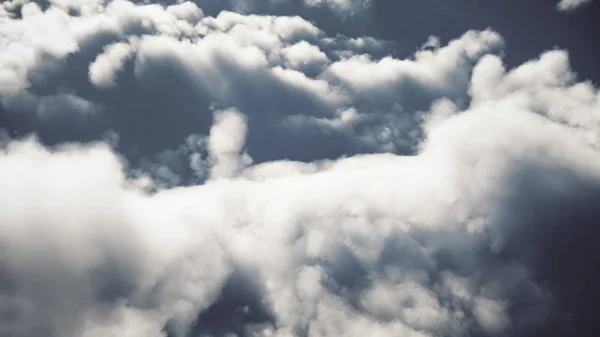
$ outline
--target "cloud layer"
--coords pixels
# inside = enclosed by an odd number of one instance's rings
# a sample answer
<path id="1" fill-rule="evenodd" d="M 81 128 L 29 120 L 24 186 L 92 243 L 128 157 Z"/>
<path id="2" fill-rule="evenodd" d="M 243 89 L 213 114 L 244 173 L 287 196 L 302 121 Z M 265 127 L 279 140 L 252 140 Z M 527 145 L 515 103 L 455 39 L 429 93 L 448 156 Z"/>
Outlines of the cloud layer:
<path id="1" fill-rule="evenodd" d="M 367 37 L 332 36 L 300 16 L 259 15 L 238 7 L 265 4 L 233 1 L 231 8 L 211 17 L 195 3 L 145 5 L 122 0 L 52 1 L 39 4 L 13 0 L 0 6 L 0 107 L 1 145 L 0 160 L 0 335 L 21 336 L 395 336 L 597 336 L 594 309 L 600 297 L 596 267 L 600 187 L 600 90 L 571 71 L 567 50 L 549 50 L 513 69 L 503 65 L 504 39 L 493 30 L 469 31 L 444 45 L 433 36 L 405 60 L 391 56 L 392 43 Z M 357 11 L 366 1 L 306 1 L 303 6 L 325 6 L 336 13 Z"/>

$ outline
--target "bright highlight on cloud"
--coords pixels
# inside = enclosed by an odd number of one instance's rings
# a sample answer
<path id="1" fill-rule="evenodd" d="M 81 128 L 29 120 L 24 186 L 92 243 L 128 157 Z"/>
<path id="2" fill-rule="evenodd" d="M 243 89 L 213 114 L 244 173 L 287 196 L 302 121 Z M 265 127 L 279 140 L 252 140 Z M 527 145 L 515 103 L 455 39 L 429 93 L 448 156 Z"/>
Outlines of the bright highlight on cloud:
<path id="1" fill-rule="evenodd" d="M 299 16 L 253 15 L 225 11 L 210 17 L 192 1 L 169 5 L 111 1 L 51 1 L 47 8 L 31 2 L 14 0 L 0 6 L 0 91 L 1 105 L 0 201 L 0 336 L 164 336 L 408 336 L 593 336 L 599 275 L 595 268 L 600 188 L 600 92 L 594 84 L 577 77 L 571 69 L 567 51 L 556 49 L 511 69 L 503 61 L 505 39 L 493 30 L 469 31 L 445 44 L 433 36 L 407 59 L 390 56 L 388 41 L 332 35 Z M 364 5 L 365 1 L 307 1 L 307 6 L 331 6 L 342 11 Z"/>

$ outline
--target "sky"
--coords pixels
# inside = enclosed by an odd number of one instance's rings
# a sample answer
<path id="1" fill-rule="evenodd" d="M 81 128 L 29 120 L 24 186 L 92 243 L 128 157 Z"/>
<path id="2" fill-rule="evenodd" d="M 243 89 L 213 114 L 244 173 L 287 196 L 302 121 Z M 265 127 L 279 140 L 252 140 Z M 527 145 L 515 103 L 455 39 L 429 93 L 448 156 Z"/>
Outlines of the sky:
<path id="1" fill-rule="evenodd" d="M 596 312 L 600 301 L 600 206 L 600 24 L 597 19 L 600 3 L 595 0 L 483 1 L 302 0 L 148 1 L 126 0 L 13 0 L 0 2 L 0 337 L 324 337 L 328 336 L 419 337 L 599 337 Z"/>

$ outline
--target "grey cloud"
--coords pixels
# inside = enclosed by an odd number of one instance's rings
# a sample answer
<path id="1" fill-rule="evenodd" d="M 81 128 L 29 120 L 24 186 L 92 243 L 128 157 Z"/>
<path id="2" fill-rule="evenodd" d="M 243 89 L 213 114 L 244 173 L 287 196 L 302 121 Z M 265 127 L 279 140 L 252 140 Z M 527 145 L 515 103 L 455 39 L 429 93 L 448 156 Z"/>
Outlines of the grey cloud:
<path id="1" fill-rule="evenodd" d="M 73 283 L 92 286 L 94 296 L 87 295 L 94 309 L 97 301 L 124 296 L 130 309 L 157 318 L 162 311 L 180 313 L 167 330 L 178 337 L 187 331 L 210 332 L 215 336 L 228 331 L 275 331 L 309 335 L 325 333 L 361 334 L 362 328 L 378 333 L 478 335 L 527 334 L 535 329 L 519 319 L 522 314 L 546 323 L 551 319 L 553 305 L 569 305 L 571 293 L 561 282 L 563 273 L 548 274 L 545 265 L 529 258 L 547 254 L 547 247 L 557 247 L 557 241 L 536 241 L 548 231 L 547 222 L 529 215 L 544 214 L 536 209 L 563 203 L 561 195 L 583 192 L 582 200 L 589 200 L 588 193 L 577 187 L 581 178 L 585 187 L 597 179 L 597 169 L 582 164 L 594 150 L 584 147 L 567 154 L 575 160 L 566 160 L 564 149 L 580 143 L 569 128 L 556 127 L 530 113 L 516 111 L 500 120 L 495 111 L 470 111 L 431 130 L 430 143 L 418 157 L 370 156 L 341 160 L 315 173 L 271 179 L 261 182 L 238 180 L 214 182 L 198 187 L 161 192 L 149 199 L 137 197 L 120 188 L 119 165 L 106 148 L 88 152 L 74 148 L 51 154 L 30 143 L 14 144 L 4 157 L 3 178 L 18 168 L 51 172 L 69 162 L 70 173 L 55 184 L 74 181 L 73 190 L 87 183 L 89 198 L 103 197 L 104 193 L 122 193 L 120 198 L 111 197 L 109 207 L 119 207 L 114 219 L 137 219 L 127 215 L 130 196 L 136 213 L 143 207 L 139 225 L 116 222 L 120 237 L 128 227 L 142 240 L 138 249 L 128 241 L 111 241 L 110 255 L 98 255 L 108 265 L 90 270 L 104 277 L 75 278 Z M 193 273 L 187 267 L 218 255 L 219 250 L 227 252 L 228 258 L 249 271 L 231 275 L 231 282 L 218 276 L 216 289 L 194 289 L 193 284 L 209 284 L 215 280 L 211 273 Z M 491 122 L 500 127 L 490 136 L 524 140 L 529 136 L 518 129 L 532 124 L 545 131 L 514 150 L 507 141 L 470 146 L 459 127 L 488 132 L 476 125 Z M 199 249 L 196 245 L 186 246 L 192 250 L 180 250 L 176 243 L 206 225 L 216 231 L 220 248 Z M 574 216 L 589 216 L 571 207 L 554 207 L 559 213 L 550 215 L 557 229 L 567 230 Z M 66 222 L 77 244 L 100 225 L 82 226 L 76 222 Z M 183 296 L 186 301 L 207 297 L 205 302 L 173 306 L 172 297 Z M 557 282 L 561 292 L 554 298 L 546 287 L 544 281 Z M 31 301 L 39 301 L 23 283 L 16 287 Z M 145 282 L 154 273 L 168 277 L 154 286 Z M 68 204 L 74 211 L 94 216 L 94 209 Z M 161 261 L 182 261 L 164 266 L 142 262 L 149 257 Z M 485 163 L 508 159 L 506 171 Z M 39 251 L 24 247 L 25 251 L 9 249 L 12 257 Z M 86 305 L 70 299 L 65 311 L 73 310 Z M 46 163 L 41 167 L 20 164 L 29 158 Z M 11 208 L 9 224 L 25 219 Z M 92 166 L 94 180 L 75 178 L 74 173 L 89 175 Z M 536 153 L 546 153 L 546 165 L 535 160 Z M 57 229 L 46 214 L 43 228 Z M 210 318 L 220 312 L 234 321 Z M 229 283 L 243 282 L 245 294 Z M 79 254 L 80 262 L 65 264 L 75 268 L 88 256 Z M 121 251 L 126 255 L 113 262 L 111 255 Z M 383 298 L 396 298 L 397 306 L 386 304 Z M 584 222 L 571 232 L 591 229 Z M 548 179 L 565 182 L 558 186 L 548 185 Z M 6 268 L 10 276 L 18 276 L 13 266 Z M 63 324 L 63 336 L 75 329 Z M 169 220 L 168 237 L 161 227 Z M 197 311 L 196 327 L 188 327 Z M 118 265 L 129 261 L 134 264 L 122 269 Z M 23 259 L 16 265 L 31 268 Z M 117 234 L 107 227 L 107 238 Z M 20 236 L 3 236 L 13 242 Z M 154 219 L 155 225 L 148 227 L 147 219 Z M 571 140 L 559 145 L 554 139 Z M 59 247 L 66 249 L 66 242 L 58 241 Z M 124 318 L 126 326 L 135 320 Z M 498 173 L 497 179 L 484 179 Z M 591 186 L 590 195 L 598 194 Z M 371 319 L 372 314 L 384 323 Z"/>
<path id="2" fill-rule="evenodd" d="M 413 60 L 401 60 L 388 57 L 373 59 L 367 54 L 380 53 L 384 42 L 368 38 L 352 39 L 327 36 L 312 24 L 298 17 L 248 16 L 223 11 L 216 17 L 202 17 L 202 10 L 196 9 L 193 18 L 178 20 L 173 7 L 139 6 L 123 1 L 110 3 L 107 12 L 116 14 L 114 20 L 100 14 L 88 19 L 92 26 L 104 27 L 98 32 L 75 35 L 80 51 L 70 54 L 56 75 L 37 82 L 32 91 L 50 95 L 59 86 L 70 88 L 84 100 L 98 102 L 102 112 L 97 123 L 50 128 L 30 119 L 31 114 L 10 107 L 10 98 L 5 100 L 9 128 L 24 132 L 38 130 L 42 140 L 50 144 L 63 141 L 98 139 L 107 128 L 121 134 L 119 148 L 133 164 L 146 162 L 162 151 L 174 150 L 189 134 L 207 134 L 212 122 L 211 102 L 224 108 L 236 107 L 249 116 L 248 151 L 256 161 L 261 162 L 283 158 L 308 161 L 366 152 L 414 153 L 423 135 L 419 125 L 423 112 L 438 98 L 447 97 L 463 108 L 468 104 L 467 87 L 472 66 L 482 54 L 500 49 L 503 41 L 492 31 L 470 32 L 446 46 L 429 46 L 417 52 Z M 187 173 L 180 168 L 158 165 L 159 172 L 174 183 L 185 184 Z M 302 48 L 313 51 L 319 63 L 303 63 L 291 52 Z M 188 43 L 180 38 L 199 36 Z M 304 131 L 313 137 L 303 137 Z M 75 133 L 67 129 L 83 130 Z M 189 160 L 183 157 L 175 162 Z M 148 36 L 160 33 L 160 37 Z"/>
<path id="3" fill-rule="evenodd" d="M 549 291 L 563 286 L 560 273 L 549 274 L 545 266 L 529 258 L 547 254 L 546 244 L 557 248 L 556 239 L 537 241 L 548 229 L 547 222 L 529 215 L 544 214 L 536 209 L 564 203 L 561 194 L 588 193 L 576 186 L 588 186 L 597 179 L 597 168 L 584 165 L 595 150 L 582 145 L 571 129 L 556 125 L 529 112 L 516 110 L 503 116 L 497 114 L 502 108 L 481 107 L 430 128 L 430 141 L 419 157 L 371 156 L 342 160 L 315 173 L 256 182 L 241 180 L 214 182 L 201 187 L 161 192 L 147 202 L 155 207 L 161 204 L 182 209 L 189 221 L 206 224 L 215 221 L 219 239 L 231 259 L 249 270 L 231 278 L 262 286 L 234 301 L 230 298 L 238 291 L 223 282 L 221 298 L 212 292 L 212 300 L 198 308 L 197 331 L 210 331 L 216 335 L 229 329 L 292 331 L 296 334 L 343 333 L 361 333 L 359 328 L 386 333 L 405 333 L 417 336 L 432 333 L 464 335 L 532 334 L 531 318 L 547 323 L 554 316 L 553 306 L 570 306 L 570 292 L 563 287 L 555 298 Z M 548 214 L 558 228 L 567 228 L 572 222 L 559 220 L 588 215 L 570 207 L 552 207 L 561 213 Z M 461 130 L 464 126 L 476 133 L 486 133 L 493 141 L 473 145 Z M 241 320 L 244 324 L 225 321 L 204 321 L 219 311 Z M 542 132 L 534 136 L 521 130 L 534 125 Z M 169 299 L 158 296 L 159 308 L 169 307 Z M 173 288 L 159 285 L 160 293 L 172 294 Z M 212 211 L 197 213 L 197 201 Z M 386 304 L 383 298 L 397 298 L 397 306 Z M 173 322 L 176 336 L 187 330 Z M 494 132 L 478 126 L 490 124 L 497 126 Z M 583 222 L 575 231 L 591 229 Z M 20 150 L 11 156 L 33 155 Z M 520 141 L 521 148 L 511 147 L 512 141 Z M 519 317 L 525 313 L 531 319 L 522 322 Z M 97 165 L 106 176 L 112 171 Z M 541 153 L 545 154 L 543 163 L 536 160 Z M 82 163 L 91 163 L 83 152 Z M 553 181 L 564 182 L 557 186 L 547 183 Z M 376 323 L 371 315 L 387 323 Z M 598 194 L 591 186 L 590 195 Z M 557 144 L 556 139 L 569 140 Z"/>
<path id="4" fill-rule="evenodd" d="M 64 53 L 71 53 L 60 62 L 60 72 L 48 74 L 33 82 L 30 90 L 39 95 L 53 95 L 56 87 L 67 87 L 82 99 L 99 103 L 103 111 L 97 124 L 85 127 L 86 139 L 98 137 L 108 128 L 122 135 L 119 147 L 133 163 L 168 148 L 173 148 L 190 134 L 207 132 L 211 123 L 210 101 L 225 107 L 237 107 L 250 116 L 250 129 L 261 128 L 249 134 L 249 147 L 259 161 L 282 158 L 284 150 L 294 159 L 310 160 L 315 158 L 299 146 L 294 150 L 295 140 L 276 133 L 277 119 L 288 114 L 314 115 L 330 119 L 348 99 L 325 81 L 314 77 L 330 63 L 329 57 L 337 57 L 335 49 L 368 50 L 370 45 L 380 48 L 372 39 L 327 38 L 313 25 L 297 17 L 275 17 L 245 16 L 225 11 L 216 17 L 202 18 L 201 10 L 191 19 L 176 20 L 174 7 L 139 6 L 123 1 L 114 1 L 106 9 L 106 13 L 114 13 L 113 17 L 88 9 L 88 15 L 72 19 L 74 26 L 80 21 L 100 30 L 77 31 L 66 39 L 80 45 L 77 53 L 65 48 Z M 10 106 L 11 96 L 4 100 L 9 111 L 6 124 L 22 132 L 39 131 L 42 140 L 52 143 L 60 142 L 60 137 L 70 134 L 54 127 L 54 135 L 48 136 L 24 113 Z M 332 157 L 355 152 L 344 138 L 327 136 L 327 130 L 319 142 L 337 144 L 316 157 Z M 196 45 L 178 41 L 177 36 L 204 36 Z M 299 47 L 311 51 L 318 58 L 302 61 Z M 287 146 L 270 149 L 271 137 L 278 137 L 278 142 Z M 209 58 L 203 61 L 193 60 L 194 56 L 206 53 Z M 251 50 L 255 65 L 243 61 Z M 62 15 L 58 8 L 50 7 L 54 17 Z M 170 124 L 171 136 L 159 131 Z M 38 65 L 32 63 L 30 73 L 38 74 Z M 63 141 L 78 140 L 75 136 L 63 137 Z M 139 133 L 129 136 L 134 124 Z M 174 112 L 179 116 L 176 120 L 168 117 Z M 146 123 L 136 123 L 143 114 Z M 170 100 L 171 93 L 180 97 Z M 162 37 L 148 37 L 160 33 Z M 41 47 L 30 45 L 35 51 Z M 224 39 L 231 40 L 227 45 Z"/>

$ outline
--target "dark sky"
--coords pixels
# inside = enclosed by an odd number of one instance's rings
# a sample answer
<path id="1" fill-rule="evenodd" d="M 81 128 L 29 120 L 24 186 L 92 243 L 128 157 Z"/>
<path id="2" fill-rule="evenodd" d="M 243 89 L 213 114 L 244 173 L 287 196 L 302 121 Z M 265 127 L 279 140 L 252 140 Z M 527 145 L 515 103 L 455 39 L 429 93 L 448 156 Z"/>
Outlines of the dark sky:
<path id="1" fill-rule="evenodd" d="M 429 35 L 439 36 L 443 41 L 447 41 L 469 29 L 483 29 L 490 27 L 500 33 L 506 40 L 506 60 L 509 65 L 514 66 L 538 56 L 542 51 L 557 48 L 565 49 L 569 51 L 574 70 L 584 79 L 589 79 L 599 83 L 600 76 L 600 3 L 594 2 L 568 13 L 556 11 L 556 0 L 450 0 L 444 1 L 432 0 L 410 1 L 375 0 L 369 18 L 369 23 L 364 33 L 396 41 L 410 54 L 415 46 L 426 40 Z"/>

